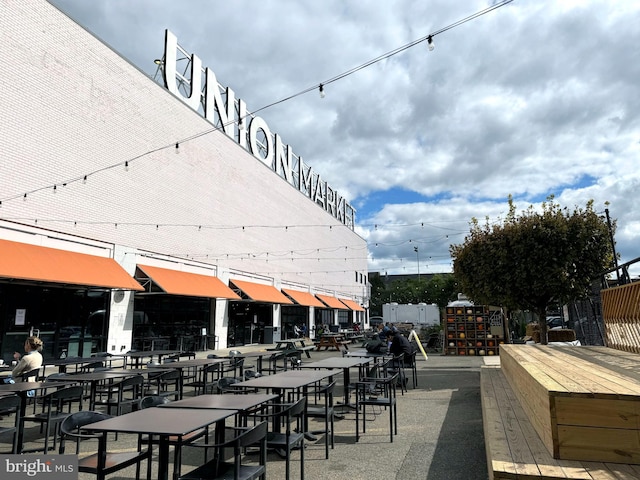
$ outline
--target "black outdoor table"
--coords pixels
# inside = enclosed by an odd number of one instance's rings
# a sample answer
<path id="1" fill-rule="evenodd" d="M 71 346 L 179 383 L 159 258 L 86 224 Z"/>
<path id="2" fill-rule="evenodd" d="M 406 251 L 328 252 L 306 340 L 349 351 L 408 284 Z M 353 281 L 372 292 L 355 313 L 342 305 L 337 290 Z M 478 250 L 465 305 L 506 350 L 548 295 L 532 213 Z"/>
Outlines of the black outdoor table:
<path id="1" fill-rule="evenodd" d="M 356 350 L 347 352 L 345 356 L 348 357 L 371 358 L 376 362 L 380 359 L 388 358 L 392 358 L 394 354 L 388 353 L 375 353 L 369 352 L 365 350 Z"/>
<path id="2" fill-rule="evenodd" d="M 102 432 L 106 436 L 110 432 L 155 435 L 159 437 L 158 474 L 158 480 L 168 480 L 169 464 L 169 437 L 175 436 L 182 437 L 200 429 L 205 428 L 214 423 L 219 424 L 216 428 L 216 438 L 224 434 L 224 420 L 239 413 L 234 409 L 163 408 L 161 412 L 158 407 L 153 407 L 136 411 L 91 424 L 85 427 L 93 431 Z"/>
<path id="3" fill-rule="evenodd" d="M 182 408 L 205 409 L 235 409 L 239 411 L 242 417 L 243 424 L 244 424 L 248 413 L 257 407 L 267 402 L 273 401 L 278 399 L 278 395 L 274 394 L 248 394 L 236 395 L 204 394 L 193 397 L 168 403 L 159 406 L 163 408 Z"/>
<path id="4" fill-rule="evenodd" d="M 127 357 L 130 357 L 131 359 L 135 359 L 135 366 L 139 367 L 145 357 L 149 357 L 150 361 L 153 361 L 154 356 L 158 357 L 158 363 L 162 363 L 162 357 L 181 353 L 181 350 L 149 350 L 145 351 L 132 351 L 128 352 L 124 355 L 125 359 L 124 363 L 125 369 L 127 365 Z"/>
<path id="5" fill-rule="evenodd" d="M 66 373 L 67 367 L 70 366 L 75 366 L 75 370 L 77 371 L 79 367 L 99 362 L 103 363 L 107 363 L 109 367 L 111 366 L 113 361 L 125 359 L 123 356 L 107 356 L 105 357 L 69 357 L 61 359 L 48 360 L 44 363 L 48 366 L 57 366 L 60 373 Z"/>
<path id="6" fill-rule="evenodd" d="M 263 370 L 263 359 L 265 356 L 268 357 L 278 352 L 272 351 L 266 351 L 263 350 L 259 351 L 251 351 L 238 353 L 233 355 L 233 358 L 257 358 L 256 371 L 261 374 Z"/>
<path id="7" fill-rule="evenodd" d="M 49 388 L 58 388 L 62 386 L 49 382 L 23 382 L 17 381 L 16 383 L 10 384 L 0 384 L 0 395 L 6 393 L 17 393 L 21 398 L 21 402 L 20 415 L 23 419 L 26 413 L 28 396 L 28 392 L 34 390 L 45 390 Z M 24 428 L 22 420 L 19 425 L 18 436 L 18 453 L 22 453 L 23 448 Z"/>
<path id="8" fill-rule="evenodd" d="M 153 369 L 120 369 L 116 370 L 109 370 L 94 372 L 71 374 L 56 378 L 56 382 L 86 383 L 90 383 L 89 410 L 95 410 L 95 405 L 97 388 L 100 383 L 129 377 L 141 374 L 147 374 L 160 371 Z M 48 385 L 51 386 L 53 382 L 49 382 Z"/>
<path id="9" fill-rule="evenodd" d="M 349 401 L 350 369 L 356 367 L 361 371 L 364 365 L 368 364 L 371 360 L 368 358 L 331 357 L 318 361 L 304 364 L 301 364 L 301 368 L 316 369 L 343 369 L 344 395 L 344 402 L 339 406 L 350 406 Z M 361 377 L 364 375 L 358 375 Z"/>
<path id="10" fill-rule="evenodd" d="M 235 389 L 265 389 L 273 391 L 278 397 L 281 402 L 283 398 L 284 389 L 299 393 L 302 389 L 302 395 L 307 396 L 308 386 L 335 375 L 335 373 L 325 370 L 290 370 L 276 374 L 258 377 L 230 385 Z M 307 419 L 305 414 L 304 423 L 305 436 L 311 440 L 317 439 L 312 434 L 308 433 Z M 273 430 L 277 432 L 280 428 L 279 422 L 274 421 Z"/>

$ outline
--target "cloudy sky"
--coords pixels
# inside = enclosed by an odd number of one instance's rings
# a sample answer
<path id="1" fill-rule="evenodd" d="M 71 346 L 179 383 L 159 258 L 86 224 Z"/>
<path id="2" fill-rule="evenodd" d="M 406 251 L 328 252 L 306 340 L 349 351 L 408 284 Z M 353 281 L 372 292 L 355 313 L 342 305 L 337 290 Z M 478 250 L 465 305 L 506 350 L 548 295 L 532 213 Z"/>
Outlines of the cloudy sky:
<path id="1" fill-rule="evenodd" d="M 370 270 L 391 274 L 451 272 L 450 243 L 463 243 L 471 218 L 498 220 L 507 212 L 507 196 L 512 194 L 520 211 L 553 195 L 559 203 L 572 209 L 593 199 L 598 213 L 607 209 L 618 224 L 616 249 L 624 262 L 640 257 L 640 166 L 640 2 L 629 0 L 548 0 L 517 0 L 454 28 L 445 28 L 501 1 L 484 0 L 350 0 L 227 0 L 50 0 L 54 4 L 150 76 L 157 70 L 153 60 L 163 55 L 164 29 L 171 29 L 182 47 L 195 54 L 253 111 L 317 85 L 435 32 L 433 52 L 423 42 L 327 85 L 325 99 L 314 90 L 260 112 L 272 130 L 357 209 L 357 232 L 369 242 Z"/>

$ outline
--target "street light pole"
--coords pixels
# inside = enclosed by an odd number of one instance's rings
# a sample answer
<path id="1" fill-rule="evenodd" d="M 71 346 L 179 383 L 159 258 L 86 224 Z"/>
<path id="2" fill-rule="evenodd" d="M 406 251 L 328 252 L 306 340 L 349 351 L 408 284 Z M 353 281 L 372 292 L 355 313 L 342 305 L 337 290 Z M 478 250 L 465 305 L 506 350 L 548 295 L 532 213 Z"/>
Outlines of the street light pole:
<path id="1" fill-rule="evenodd" d="M 419 250 L 417 246 L 415 246 L 414 249 L 415 252 L 417 257 L 417 264 L 418 280 L 420 280 L 420 273 L 419 254 Z"/>

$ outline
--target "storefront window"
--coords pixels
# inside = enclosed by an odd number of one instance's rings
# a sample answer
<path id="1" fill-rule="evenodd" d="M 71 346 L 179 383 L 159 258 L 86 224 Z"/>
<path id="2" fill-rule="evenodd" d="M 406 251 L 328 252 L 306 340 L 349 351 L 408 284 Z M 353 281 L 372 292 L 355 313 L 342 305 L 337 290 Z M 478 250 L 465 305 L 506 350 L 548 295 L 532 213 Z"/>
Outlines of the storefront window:
<path id="1" fill-rule="evenodd" d="M 273 343 L 273 317 L 271 304 L 243 302 L 230 302 L 229 315 L 229 325 L 227 343 L 229 347 L 238 346 L 256 343 Z"/>
<path id="2" fill-rule="evenodd" d="M 22 352 L 25 338 L 31 334 L 38 335 L 44 342 L 44 360 L 66 356 L 89 356 L 93 353 L 105 351 L 108 320 L 109 290 L 63 288 L 52 286 L 45 287 L 39 286 L 8 284 L 0 283 L 0 322 L 2 329 L 0 353 L 5 362 L 10 362 L 14 351 Z"/>
<path id="3" fill-rule="evenodd" d="M 308 329 L 307 321 L 308 315 L 308 307 L 292 306 L 282 306 L 282 330 L 281 339 L 288 339 L 297 338 L 295 331 L 295 325 L 300 328 L 304 325 Z"/>
<path id="4" fill-rule="evenodd" d="M 212 334 L 210 327 L 211 310 L 214 303 L 208 298 L 162 295 L 136 295 L 134 301 L 134 323 L 132 348 L 136 350 L 157 350 L 172 349 L 184 351 L 195 351 L 205 348 L 206 334 Z"/>

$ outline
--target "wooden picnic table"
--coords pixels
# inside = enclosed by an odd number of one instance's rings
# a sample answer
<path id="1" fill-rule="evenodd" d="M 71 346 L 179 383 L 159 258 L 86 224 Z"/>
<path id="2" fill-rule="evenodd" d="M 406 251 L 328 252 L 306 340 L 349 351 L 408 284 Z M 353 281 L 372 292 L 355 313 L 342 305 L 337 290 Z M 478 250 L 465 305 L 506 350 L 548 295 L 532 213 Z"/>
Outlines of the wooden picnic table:
<path id="1" fill-rule="evenodd" d="M 319 341 L 314 342 L 317 350 L 319 351 L 324 347 L 325 351 L 331 348 L 340 351 L 342 346 L 348 350 L 348 346 L 351 342 L 350 340 L 346 340 L 342 334 L 323 334 Z"/>

